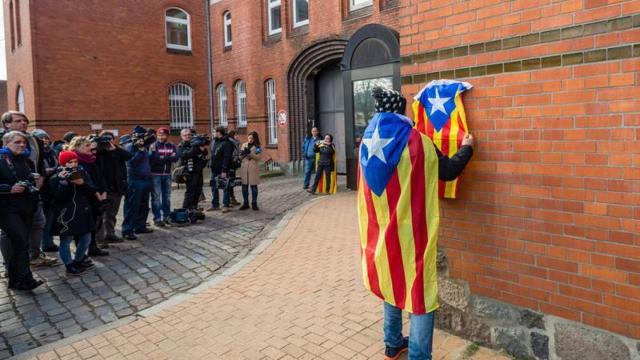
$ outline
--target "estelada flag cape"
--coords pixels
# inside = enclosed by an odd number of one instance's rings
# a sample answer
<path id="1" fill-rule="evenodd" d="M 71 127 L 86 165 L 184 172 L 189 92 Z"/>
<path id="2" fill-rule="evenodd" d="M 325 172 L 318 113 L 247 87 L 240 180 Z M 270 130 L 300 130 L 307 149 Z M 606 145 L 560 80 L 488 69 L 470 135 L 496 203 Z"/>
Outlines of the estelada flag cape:
<path id="1" fill-rule="evenodd" d="M 464 137 L 468 132 L 466 117 L 461 94 L 472 87 L 469 83 L 450 80 L 434 80 L 425 86 L 414 98 L 413 109 L 415 128 L 427 135 L 444 155 L 452 157 L 458 150 Z M 448 182 L 439 181 L 439 198 L 456 198 L 459 179 Z"/>
<path id="2" fill-rule="evenodd" d="M 327 178 L 325 173 L 323 173 L 319 181 L 316 189 L 314 189 L 317 193 L 321 194 L 325 193 L 330 194 L 335 194 L 337 191 L 337 159 L 335 151 L 333 157 L 333 163 L 334 165 L 330 175 L 330 188 L 328 193 L 326 187 Z M 318 166 L 320 158 L 320 154 L 316 152 L 316 171 L 318 171 Z"/>
<path id="3" fill-rule="evenodd" d="M 413 122 L 405 116 L 391 113 L 377 113 L 366 128 L 360 149 L 358 191 L 358 209 L 362 259 L 361 263 L 365 287 L 378 297 L 395 306 L 414 314 L 426 314 L 438 308 L 436 263 L 438 229 L 439 225 L 438 190 L 438 160 L 433 143 L 428 137 L 413 128 Z"/>

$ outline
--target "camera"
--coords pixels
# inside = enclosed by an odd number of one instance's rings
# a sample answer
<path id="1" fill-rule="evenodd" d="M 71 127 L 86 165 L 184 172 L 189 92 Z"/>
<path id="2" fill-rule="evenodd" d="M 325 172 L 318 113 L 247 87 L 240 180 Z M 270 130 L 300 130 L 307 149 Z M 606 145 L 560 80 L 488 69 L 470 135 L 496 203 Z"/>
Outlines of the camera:
<path id="1" fill-rule="evenodd" d="M 152 129 L 146 129 L 146 133 L 141 133 L 135 132 L 130 135 L 130 138 L 132 142 L 138 146 L 147 146 L 153 144 L 156 140 L 156 135 L 154 130 Z"/>
<path id="2" fill-rule="evenodd" d="M 29 181 L 19 181 L 14 185 L 18 185 L 24 187 L 26 192 L 30 194 L 34 194 L 39 192 L 39 190 L 34 184 Z"/>
<path id="3" fill-rule="evenodd" d="M 70 180 L 75 180 L 79 179 L 83 177 L 82 173 L 76 168 L 64 167 L 59 174 L 63 171 L 66 173 L 65 176 L 60 176 L 61 179 L 69 181 Z"/>
<path id="4" fill-rule="evenodd" d="M 191 144 L 194 146 L 206 146 L 210 145 L 211 141 L 210 137 L 208 135 L 204 134 L 197 134 L 192 137 Z"/>
<path id="5" fill-rule="evenodd" d="M 107 150 L 111 147 L 111 141 L 114 139 L 110 136 L 93 136 L 92 138 L 91 136 L 91 141 L 96 143 L 98 151 L 102 151 Z"/>

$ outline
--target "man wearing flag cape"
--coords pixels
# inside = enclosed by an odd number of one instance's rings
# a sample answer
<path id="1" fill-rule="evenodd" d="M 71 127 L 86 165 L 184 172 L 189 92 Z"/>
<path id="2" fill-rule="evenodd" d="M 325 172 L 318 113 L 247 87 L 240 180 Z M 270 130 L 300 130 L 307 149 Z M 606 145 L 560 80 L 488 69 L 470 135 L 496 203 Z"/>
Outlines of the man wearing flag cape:
<path id="1" fill-rule="evenodd" d="M 404 115 L 407 100 L 397 91 L 376 88 L 373 92 L 376 103 L 376 113 L 365 130 L 360 150 L 360 165 L 358 191 L 358 207 L 362 260 L 361 264 L 366 288 L 384 301 L 384 324 L 385 360 L 398 359 L 401 353 L 409 350 L 409 359 L 431 360 L 434 312 L 438 307 L 436 261 L 439 215 L 438 180 L 451 181 L 458 177 L 472 156 L 473 137 L 469 134 L 465 136 L 457 153 L 450 158 L 442 154 L 428 137 L 415 129 L 412 121 Z M 411 314 L 410 337 L 402 337 L 402 309 Z"/>

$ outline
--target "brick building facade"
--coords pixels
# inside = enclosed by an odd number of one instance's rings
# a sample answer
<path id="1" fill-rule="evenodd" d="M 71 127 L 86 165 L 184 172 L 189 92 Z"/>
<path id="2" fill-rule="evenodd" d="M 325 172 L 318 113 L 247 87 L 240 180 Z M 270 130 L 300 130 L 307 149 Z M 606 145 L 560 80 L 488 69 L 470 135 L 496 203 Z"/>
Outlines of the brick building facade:
<path id="1" fill-rule="evenodd" d="M 589 345 L 589 339 L 628 358 L 640 357 L 640 101 L 640 0 L 497 0 L 475 1 L 443 0 L 352 0 L 310 1 L 306 12 L 300 8 L 306 1 L 282 0 L 245 1 L 212 0 L 211 9 L 215 124 L 259 133 L 270 157 L 295 171 L 299 165 L 301 139 L 310 126 L 319 124 L 324 132 L 339 131 L 338 143 L 344 147 L 342 162 L 354 161 L 349 149 L 355 110 L 349 92 L 356 78 L 366 79 L 367 68 L 349 67 L 350 56 L 343 55 L 370 24 L 382 24 L 399 43 L 397 64 L 393 58 L 393 39 L 384 41 L 391 58 L 373 70 L 388 68 L 390 83 L 410 98 L 432 79 L 447 78 L 469 81 L 475 88 L 464 95 L 469 127 L 478 139 L 474 159 L 463 177 L 459 199 L 442 201 L 440 244 L 446 258 L 446 276 L 441 277 L 442 307 L 438 325 L 480 342 L 503 347 L 518 357 L 588 359 L 603 351 Z M 194 120 L 200 131 L 209 129 L 205 26 L 201 1 L 144 1 L 135 6 L 98 2 L 4 0 L 6 19 L 12 5 L 20 8 L 22 45 L 7 40 L 9 106 L 16 102 L 18 85 L 24 87 L 25 109 L 38 125 L 58 135 L 70 129 L 86 131 L 90 122 L 102 122 L 105 128 L 129 128 L 140 119 L 148 126 L 168 125 L 171 119 L 168 89 L 175 82 L 188 84 L 193 90 Z M 190 15 L 192 51 L 167 50 L 165 39 L 165 10 L 179 6 Z M 13 23 L 4 21 L 7 35 Z M 341 170 L 352 173 L 348 163 Z M 76 23 L 73 33 L 66 26 Z"/>

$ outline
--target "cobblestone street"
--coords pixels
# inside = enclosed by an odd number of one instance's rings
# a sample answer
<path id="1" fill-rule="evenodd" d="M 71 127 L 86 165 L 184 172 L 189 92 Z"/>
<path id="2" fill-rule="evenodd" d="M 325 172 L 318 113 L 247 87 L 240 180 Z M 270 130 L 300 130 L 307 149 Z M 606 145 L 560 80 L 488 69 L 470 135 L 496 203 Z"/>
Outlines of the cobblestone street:
<path id="1" fill-rule="evenodd" d="M 33 294 L 8 290 L 6 279 L 0 279 L 0 360 L 85 331 L 133 314 L 165 300 L 174 295 L 189 290 L 243 258 L 258 242 L 260 234 L 269 223 L 280 218 L 284 213 L 309 199 L 309 195 L 301 190 L 301 180 L 292 178 L 279 178 L 263 182 L 260 188 L 260 211 L 235 211 L 225 214 L 219 212 L 207 213 L 206 221 L 185 227 L 155 228 L 153 233 L 139 236 L 139 240 L 109 246 L 110 256 L 93 259 L 97 266 L 81 277 L 66 277 L 64 266 L 35 269 L 36 276 L 46 281 L 45 285 L 35 290 Z M 173 208 L 181 206 L 184 189 L 173 191 Z M 211 198 L 210 189 L 205 189 L 207 200 Z M 236 198 L 241 199 L 240 189 L 236 188 Z"/>

